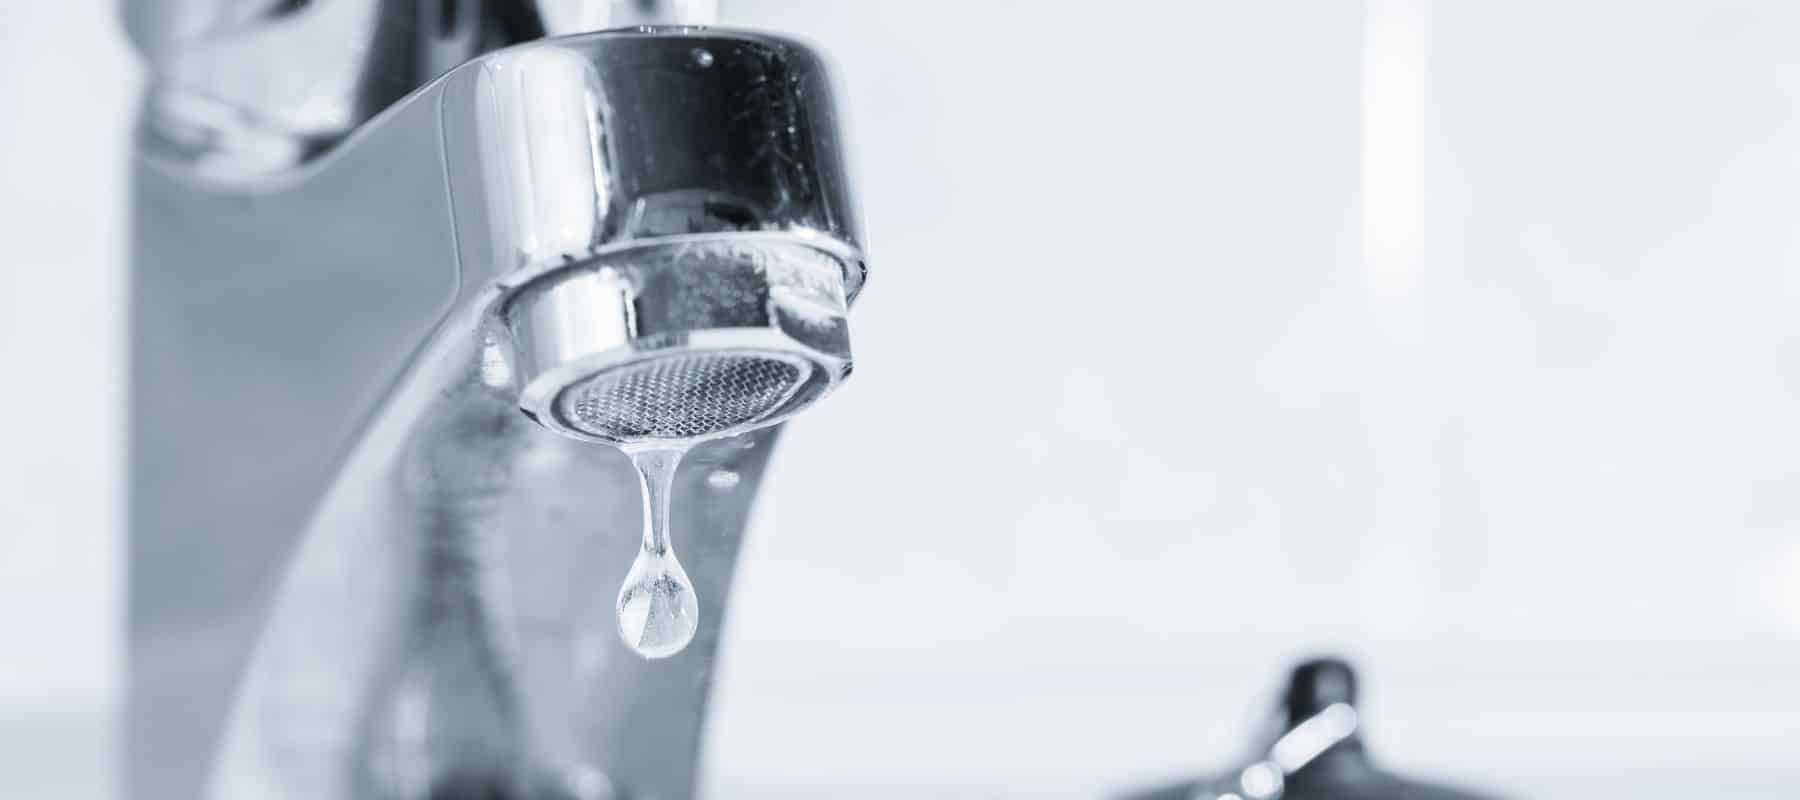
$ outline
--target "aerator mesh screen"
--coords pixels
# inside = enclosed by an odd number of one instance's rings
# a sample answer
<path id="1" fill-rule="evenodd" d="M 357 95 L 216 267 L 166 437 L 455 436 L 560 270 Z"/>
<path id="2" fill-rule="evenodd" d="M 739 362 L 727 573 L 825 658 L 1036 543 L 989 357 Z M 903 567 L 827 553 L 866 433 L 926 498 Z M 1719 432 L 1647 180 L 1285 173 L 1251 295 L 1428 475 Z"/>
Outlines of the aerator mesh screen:
<path id="1" fill-rule="evenodd" d="M 558 410 L 566 423 L 590 434 L 626 442 L 656 439 L 686 439 L 704 437 L 754 422 L 780 407 L 805 379 L 807 370 L 803 364 L 760 355 L 730 352 L 702 352 L 658 356 L 606 370 L 564 390 L 558 399 Z"/>

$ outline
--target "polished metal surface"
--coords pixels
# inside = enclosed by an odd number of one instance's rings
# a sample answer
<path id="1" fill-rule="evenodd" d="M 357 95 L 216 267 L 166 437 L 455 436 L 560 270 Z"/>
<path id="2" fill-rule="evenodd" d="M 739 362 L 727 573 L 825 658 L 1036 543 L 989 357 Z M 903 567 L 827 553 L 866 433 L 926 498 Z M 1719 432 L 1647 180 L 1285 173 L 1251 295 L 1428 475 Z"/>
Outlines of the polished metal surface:
<path id="1" fill-rule="evenodd" d="M 1359 715 L 1355 708 L 1347 703 L 1338 702 L 1318 711 L 1284 732 L 1269 745 L 1264 753 L 1243 767 L 1218 778 L 1209 785 L 1197 789 L 1189 800 L 1279 800 L 1283 795 L 1287 776 L 1299 771 L 1328 750 L 1355 735 L 1359 725 Z"/>
<path id="2" fill-rule="evenodd" d="M 273 172 L 228 176 L 202 160 L 169 158 L 159 107 L 147 107 L 134 196 L 131 621 L 125 783 L 134 797 L 691 797 L 709 684 L 743 524 L 776 432 L 768 428 L 702 445 L 683 462 L 673 503 L 691 579 L 709 607 L 691 647 L 654 664 L 632 655 L 613 633 L 612 594 L 636 551 L 639 492 L 627 459 L 567 426 L 528 419 L 534 385 L 549 402 L 613 364 L 753 342 L 835 382 L 850 370 L 845 312 L 865 272 L 824 67 L 807 46 L 769 35 L 686 27 L 606 32 L 531 43 L 475 58 L 383 110 L 345 139 Z M 700 275 L 744 277 L 752 302 L 719 294 Z M 785 406 L 759 411 L 758 425 L 783 418 Z M 334 111 L 319 131 L 358 120 Z"/>
<path id="3" fill-rule="evenodd" d="M 634 248 L 539 281 L 509 303 L 505 315 L 516 346 L 522 408 L 535 420 L 566 435 L 629 446 L 651 440 L 704 441 L 783 421 L 833 390 L 850 372 L 847 277 L 862 270 L 853 255 L 839 251 L 843 258 L 786 235 L 715 234 L 677 235 L 675 243 Z M 732 215 L 759 213 L 732 204 Z M 684 228 L 694 225 L 683 209 Z"/>
<path id="4" fill-rule="evenodd" d="M 145 106 L 145 155 L 177 161 L 219 180 L 242 181 L 281 173 L 327 152 L 337 141 L 417 87 L 478 54 L 515 43 L 551 36 L 643 25 L 698 25 L 716 22 L 717 0 L 122 0 L 127 31 L 149 64 L 152 81 Z"/>

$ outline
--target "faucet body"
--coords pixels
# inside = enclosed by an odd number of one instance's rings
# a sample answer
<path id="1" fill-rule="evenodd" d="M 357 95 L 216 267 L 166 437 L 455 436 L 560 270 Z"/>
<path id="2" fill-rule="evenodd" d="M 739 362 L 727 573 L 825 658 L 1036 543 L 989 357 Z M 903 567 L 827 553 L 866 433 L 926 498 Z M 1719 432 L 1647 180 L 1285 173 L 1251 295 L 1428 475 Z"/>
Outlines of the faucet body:
<path id="1" fill-rule="evenodd" d="M 351 124 L 293 125 L 222 96 L 158 84 L 146 104 L 132 189 L 130 627 L 125 784 L 132 797 L 685 797 L 693 795 L 704 714 L 736 553 L 777 428 L 701 444 L 685 461 L 673 494 L 685 564 L 708 613 L 687 652 L 649 663 L 630 653 L 612 631 L 612 598 L 635 553 L 640 514 L 636 474 L 618 451 L 551 432 L 521 412 L 520 329 L 507 310 L 519 293 L 645 248 L 796 247 L 822 252 L 844 267 L 845 304 L 861 283 L 860 235 L 848 202 L 829 87 L 820 62 L 806 46 L 776 36 L 686 27 L 607 32 L 533 41 L 477 57 Z M 559 304 L 555 331 L 536 330 L 531 358 L 591 328 L 608 328 L 607 307 Z M 642 295 L 627 307 L 626 328 L 655 316 Z"/>

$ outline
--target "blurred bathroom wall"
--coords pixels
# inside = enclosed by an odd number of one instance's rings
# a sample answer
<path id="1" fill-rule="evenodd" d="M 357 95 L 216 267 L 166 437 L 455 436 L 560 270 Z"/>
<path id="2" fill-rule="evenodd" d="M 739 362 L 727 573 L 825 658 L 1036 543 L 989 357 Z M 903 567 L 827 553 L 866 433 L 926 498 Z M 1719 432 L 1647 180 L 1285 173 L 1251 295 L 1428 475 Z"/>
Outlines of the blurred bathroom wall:
<path id="1" fill-rule="evenodd" d="M 1370 683 L 1371 737 L 1387 762 L 1537 797 L 1781 797 L 1796 783 L 1791 725 L 1800 709 L 1800 376 L 1800 225 L 1800 6 L 1781 2 L 1371 2 L 843 3 L 764 0 L 744 15 L 827 42 L 842 64 L 874 253 L 872 280 L 858 312 L 858 379 L 790 431 L 765 490 L 740 584 L 714 741 L 719 785 L 828 786 L 859 769 L 884 775 L 894 797 L 981 784 L 995 795 L 1078 796 L 1235 755 L 1259 697 L 1293 656 L 1325 648 L 1356 656 Z M 757 785 L 753 779 L 793 751 L 822 766 Z"/>
<path id="2" fill-rule="evenodd" d="M 787 431 L 757 510 L 734 605 L 708 758 L 717 797 L 1084 797 L 1213 764 L 1234 754 L 1284 664 L 1321 648 L 1355 656 L 1368 679 L 1371 737 L 1387 763 L 1542 798 L 1785 797 L 1798 780 L 1791 722 L 1800 716 L 1800 376 L 1800 46 L 1800 8 L 1785 2 L 1311 0 L 1111 3 L 727 0 L 728 21 L 810 35 L 837 57 L 874 252 L 872 282 L 857 311 L 858 378 Z M 0 266 L 7 389 L 0 399 L 0 718 L 0 796 L 94 797 L 107 764 L 102 733 L 119 677 L 124 150 L 139 79 L 108 2 L 10 3 L 0 33 Z"/>
<path id="3" fill-rule="evenodd" d="M 0 797 L 100 798 L 110 771 L 109 707 L 119 684 L 122 559 L 121 555 L 123 406 L 124 194 L 128 125 L 140 80 L 109 3 L 102 0 L 8 3 L 0 15 L 0 301 L 0 348 L 5 390 L 0 392 L 0 754 Z"/>

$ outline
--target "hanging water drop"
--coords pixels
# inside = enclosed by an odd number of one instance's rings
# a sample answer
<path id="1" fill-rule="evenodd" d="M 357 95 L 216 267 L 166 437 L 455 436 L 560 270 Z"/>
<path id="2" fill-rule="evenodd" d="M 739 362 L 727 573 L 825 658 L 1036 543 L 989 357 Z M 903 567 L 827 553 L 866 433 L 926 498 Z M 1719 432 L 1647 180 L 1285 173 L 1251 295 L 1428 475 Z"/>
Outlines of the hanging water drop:
<path id="1" fill-rule="evenodd" d="M 666 658 L 680 652 L 691 641 L 698 627 L 698 603 L 688 578 L 679 562 L 671 556 L 655 556 L 646 552 L 640 554 L 634 563 L 619 594 L 617 608 L 619 632 L 625 643 L 641 656 L 650 659 Z"/>
<path id="2" fill-rule="evenodd" d="M 618 631 L 625 644 L 646 659 L 669 658 L 686 647 L 697 631 L 699 619 L 698 601 L 689 578 L 675 555 L 669 529 L 671 491 L 676 468 L 686 448 L 669 447 L 665 449 L 635 449 L 627 452 L 638 472 L 642 491 L 644 527 L 641 549 L 625 579 L 617 600 Z"/>

